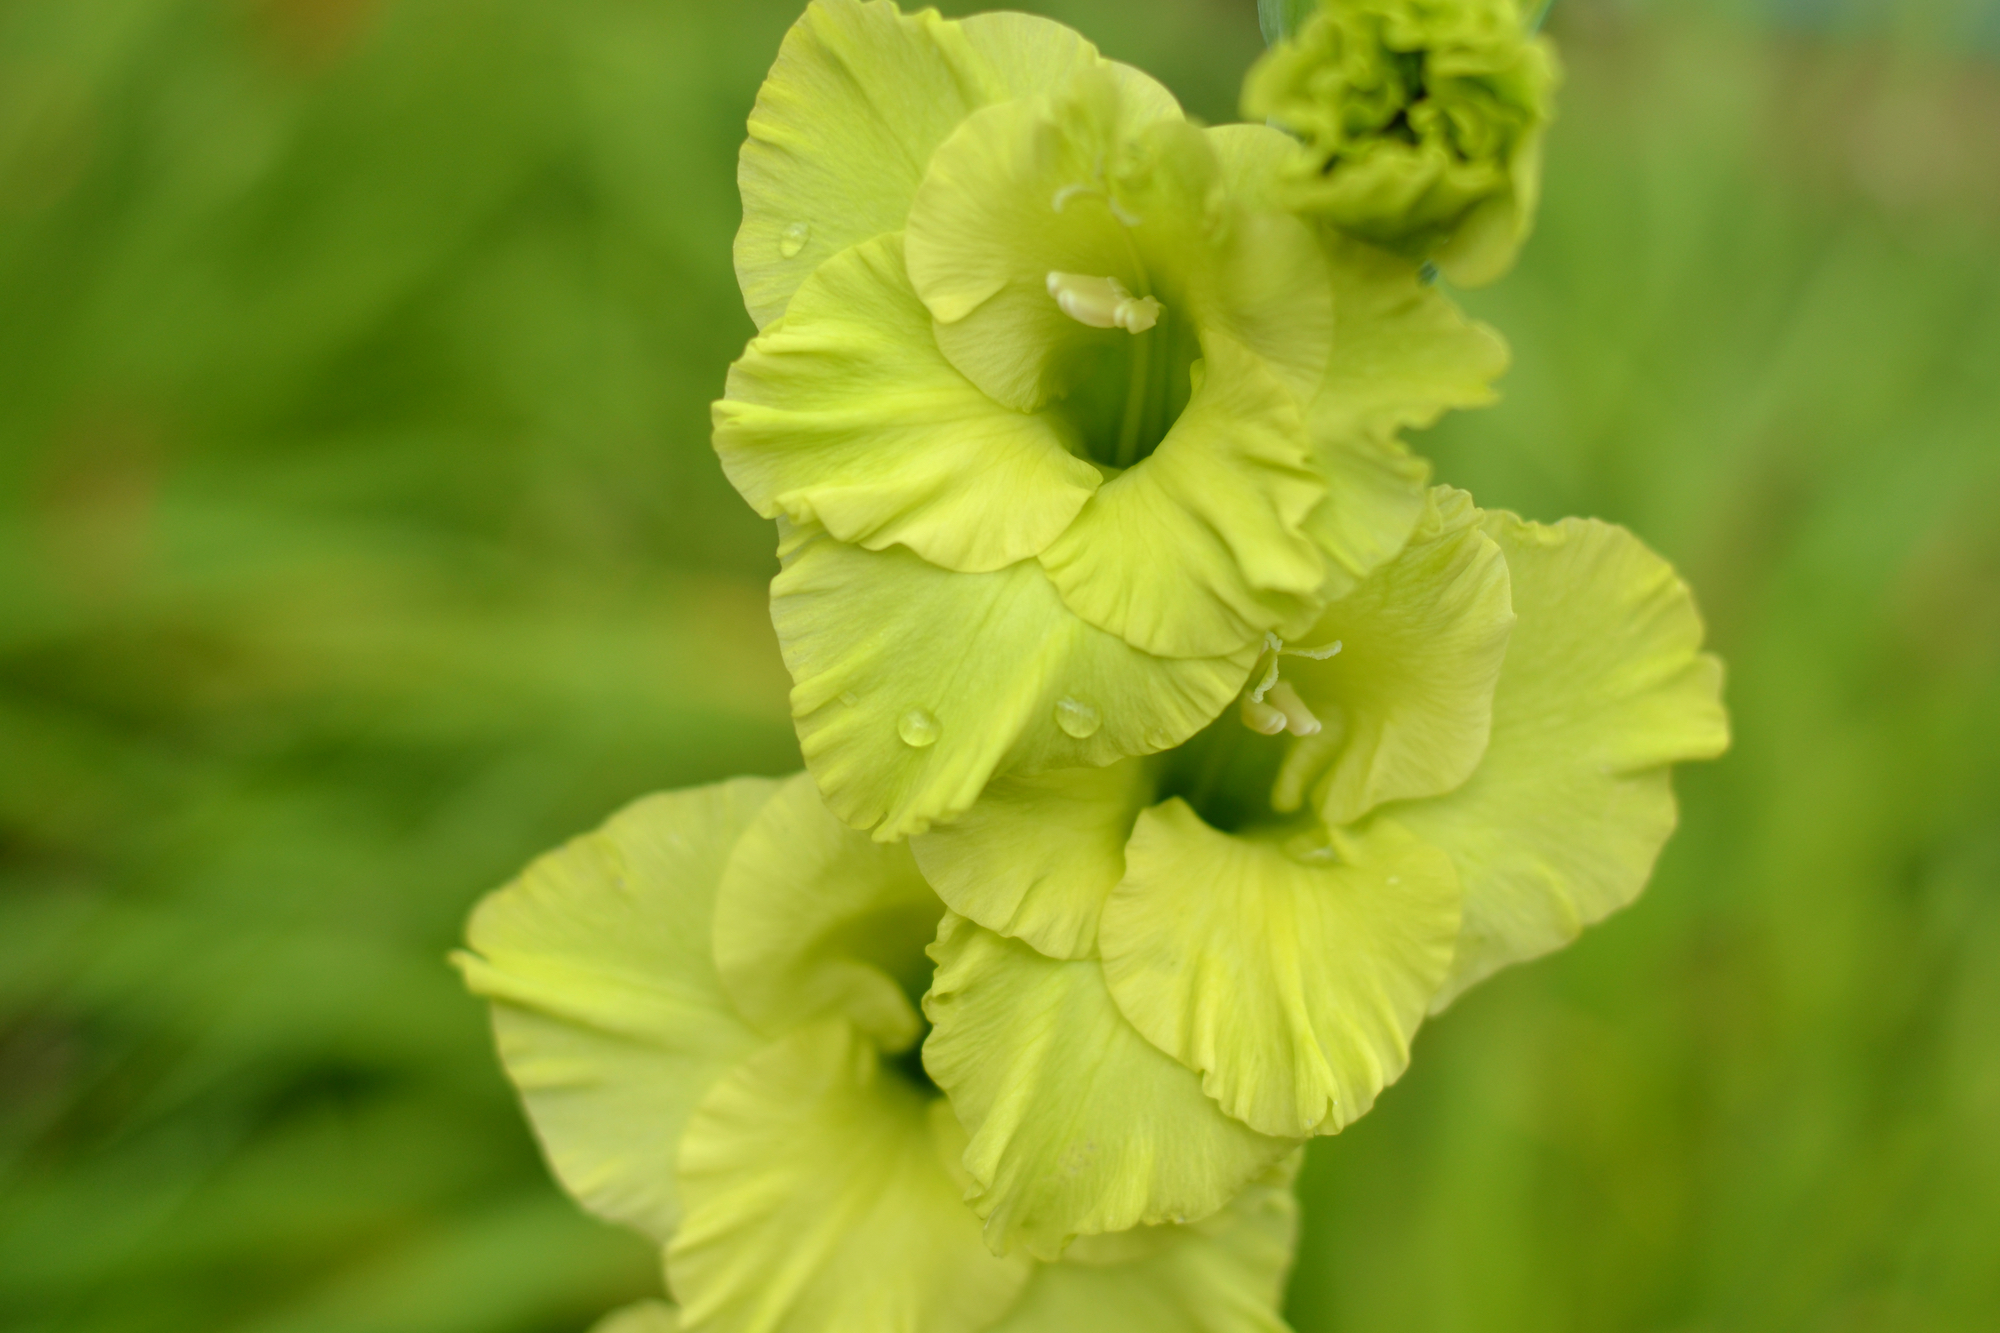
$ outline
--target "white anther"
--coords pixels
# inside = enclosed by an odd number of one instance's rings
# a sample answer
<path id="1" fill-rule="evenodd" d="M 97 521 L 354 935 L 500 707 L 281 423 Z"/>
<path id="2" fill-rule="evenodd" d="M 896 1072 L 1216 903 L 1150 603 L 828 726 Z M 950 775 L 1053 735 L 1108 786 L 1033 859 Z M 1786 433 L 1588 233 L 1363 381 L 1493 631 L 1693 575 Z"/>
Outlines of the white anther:
<path id="1" fill-rule="evenodd" d="M 1264 735 L 1274 736 L 1286 731 L 1287 719 L 1283 713 L 1271 705 L 1246 696 L 1242 706 L 1242 717 L 1244 724 L 1252 730 Z"/>
<path id="2" fill-rule="evenodd" d="M 1153 297 L 1135 298 L 1116 278 L 1081 275 L 1051 271 L 1047 278 L 1047 290 L 1066 315 L 1089 327 L 1104 329 L 1121 328 L 1132 334 L 1142 333 L 1154 327 L 1161 313 L 1160 303 Z"/>
<path id="3" fill-rule="evenodd" d="M 1306 705 L 1289 681 L 1280 680 L 1272 689 L 1269 696 L 1270 702 L 1265 707 L 1275 706 L 1276 710 L 1282 715 L 1286 728 L 1299 737 L 1317 734 L 1322 728 L 1322 724 Z"/>
<path id="4" fill-rule="evenodd" d="M 1313 660 L 1326 660 L 1338 654 L 1342 649 L 1343 645 L 1340 640 L 1336 640 L 1329 644 L 1318 648 L 1281 650 L 1293 655 L 1304 657 Z"/>

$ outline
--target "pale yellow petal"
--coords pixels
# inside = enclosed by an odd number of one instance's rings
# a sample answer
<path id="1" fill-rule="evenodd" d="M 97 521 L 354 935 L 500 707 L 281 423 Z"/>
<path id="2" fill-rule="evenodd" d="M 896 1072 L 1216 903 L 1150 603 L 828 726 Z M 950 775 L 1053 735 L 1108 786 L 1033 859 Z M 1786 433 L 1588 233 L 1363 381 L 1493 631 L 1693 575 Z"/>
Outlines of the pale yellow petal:
<path id="1" fill-rule="evenodd" d="M 987 1242 L 999 1253 L 1021 1244 L 1037 1257 L 1053 1260 L 1077 1236 L 1208 1217 L 1290 1150 L 1295 1141 L 1264 1136 L 1227 1117 L 1203 1094 L 1197 1076 L 1143 1039 L 1117 1012 L 1096 961 L 1056 961 L 954 915 L 947 915 L 933 950 L 939 970 L 924 1006 L 935 1027 L 924 1048 L 925 1067 L 947 1094 L 970 1139 L 964 1162 L 976 1185 L 967 1200 L 986 1223 Z"/>
<path id="2" fill-rule="evenodd" d="M 907 846 L 879 844 L 842 823 L 825 806 L 810 775 L 802 773 L 786 782 L 743 831 L 722 875 L 714 918 L 714 951 L 720 982 L 740 1013 L 768 1036 L 780 1036 L 806 1020 L 834 1013 L 850 1019 L 886 1050 L 901 1050 L 917 1037 L 920 1021 L 907 995 L 921 994 L 929 980 L 924 951 L 945 908 L 918 871 Z"/>
<path id="3" fill-rule="evenodd" d="M 1028 1275 L 1028 1263 L 990 1254 L 944 1163 L 927 1094 L 883 1065 L 873 1046 L 843 1020 L 808 1025 L 741 1062 L 703 1099 L 689 1123 L 678 1166 L 687 1214 L 666 1255 L 669 1281 L 688 1329 L 730 1333 L 813 1333 L 849 1329 L 881 1333 L 976 1333 L 1012 1305 Z"/>
<path id="4" fill-rule="evenodd" d="M 1281 1310 L 1284 1282 L 1296 1246 L 1298 1207 L 1292 1188 L 1295 1159 L 1255 1182 L 1222 1211 L 1201 1222 L 1078 1239 L 1060 1264 L 1038 1266 L 1021 1301 L 993 1333 L 1287 1333 Z"/>
<path id="5" fill-rule="evenodd" d="M 1336 830 L 1318 860 L 1308 864 L 1272 842 L 1225 834 L 1209 827 L 1182 801 L 1173 799 L 1142 814 L 1127 849 L 1127 875 L 1106 905 L 1100 935 L 1105 977 L 1120 1010 L 1152 1043 L 1203 1074 L 1203 1087 L 1229 1115 L 1266 1134 L 1288 1136 L 1336 1132 L 1369 1110 L 1380 1091 L 1406 1069 L 1412 1039 L 1450 963 L 1459 923 L 1458 887 L 1449 859 L 1386 820 L 1358 830 Z"/>
<path id="6" fill-rule="evenodd" d="M 1638 895 L 1676 818 L 1665 765 L 1719 755 L 1729 743 L 1718 660 L 1700 651 L 1702 627 L 1688 589 L 1669 566 L 1624 529 L 1592 520 L 1570 519 L 1549 527 L 1492 512 L 1483 523 L 1507 559 L 1517 619 L 1494 699 L 1491 743 L 1474 777 L 1448 796 L 1389 807 L 1395 818 L 1452 856 L 1465 889 L 1464 926 L 1456 960 L 1437 1007 L 1497 968 L 1553 950 Z"/>
<path id="7" fill-rule="evenodd" d="M 1099 917 L 1106 899 L 1125 873 L 1124 847 L 1138 813 L 1153 797 L 1154 784 L 1146 760 L 1130 759 L 1102 768 L 1075 768 L 995 779 L 968 813 L 910 841 L 923 875 L 952 910 L 995 932 L 1023 940 L 1050 957 L 1076 959 L 1095 955 Z"/>
<path id="8" fill-rule="evenodd" d="M 1465 493 L 1440 487 L 1410 545 L 1328 610 L 1305 640 L 1312 645 L 1341 644 L 1341 651 L 1323 659 L 1281 657 L 1281 671 L 1327 728 L 1297 743 L 1282 769 L 1272 799 L 1279 810 L 1296 809 L 1308 795 L 1323 820 L 1334 825 L 1353 823 L 1383 802 L 1442 794 L 1466 781 L 1486 749 L 1493 697 L 1513 621 L 1506 565 L 1497 545 L 1480 530 L 1478 512 Z"/>
<path id="9" fill-rule="evenodd" d="M 1105 484 L 1040 558 L 1068 605 L 1087 621 L 1146 651 L 1173 657 L 1217 656 L 1237 650 L 1275 628 L 1312 622 L 1324 565 L 1302 526 L 1326 488 L 1310 469 L 1296 401 L 1260 360 L 1225 337 L 1204 340 L 1206 370 L 1186 409 L 1151 456 Z"/>
<path id="10" fill-rule="evenodd" d="M 851 245 L 903 228 L 913 195 L 934 149 L 977 107 L 1032 94 L 1102 61 L 1081 35 L 1048 20 L 1021 17 L 1007 23 L 942 21 L 932 9 L 904 16 L 887 0 L 814 0 L 788 34 L 751 113 L 737 173 L 745 214 L 734 245 L 736 269 L 749 311 L 761 329 L 782 314 L 800 283 L 825 260 Z"/>
<path id="11" fill-rule="evenodd" d="M 1036 555 L 1069 524 L 1101 480 L 1097 469 L 1069 451 L 1061 425 L 1051 415 L 1016 412 L 992 401 L 946 361 L 936 345 L 929 314 L 911 290 L 903 268 L 901 234 L 890 234 L 851 248 L 823 264 L 796 293 L 785 319 L 754 340 L 729 374 L 727 396 L 714 407 L 714 445 L 730 480 L 760 514 L 822 525 L 837 539 L 877 550 L 899 543 L 943 568 L 971 572 L 990 571 Z"/>
<path id="12" fill-rule="evenodd" d="M 482 900 L 468 926 L 469 952 L 454 956 L 471 991 L 492 1000 L 499 1051 L 558 1179 L 591 1211 L 664 1241 L 681 1215 L 672 1170 L 682 1131 L 697 1100 L 759 1040 L 730 1004 L 717 977 L 709 946 L 715 890 L 734 843 L 779 785 L 763 779 L 741 779 L 716 786 L 649 797 L 627 808 L 599 829 L 534 862 L 516 882 Z"/>
<path id="13" fill-rule="evenodd" d="M 1155 752 L 1180 743 L 1214 718 L 1240 690 L 1256 655 L 1254 644 L 1218 657 L 1175 660 L 1153 657 L 1084 622 L 1069 610 L 1035 561 L 989 574 L 949 573 L 904 551 L 868 552 L 801 531 L 784 548 L 785 567 L 772 586 L 772 615 L 794 683 L 792 706 L 806 762 L 836 815 L 884 840 L 906 836 L 966 812 L 994 773 L 1108 764 L 1126 755 Z"/>

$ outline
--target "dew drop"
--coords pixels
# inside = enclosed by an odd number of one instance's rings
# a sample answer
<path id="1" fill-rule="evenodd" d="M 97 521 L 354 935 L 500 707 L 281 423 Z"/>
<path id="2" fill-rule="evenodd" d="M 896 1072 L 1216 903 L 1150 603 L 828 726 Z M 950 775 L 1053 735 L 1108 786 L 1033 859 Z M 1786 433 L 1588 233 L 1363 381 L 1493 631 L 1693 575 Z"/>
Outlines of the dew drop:
<path id="1" fill-rule="evenodd" d="M 796 221 L 784 228 L 779 241 L 779 250 L 782 257 L 786 259 L 794 258 L 803 250 L 810 236 L 810 224 L 805 221 Z"/>
<path id="2" fill-rule="evenodd" d="M 941 724 L 929 710 L 920 707 L 910 709 L 902 715 L 898 722 L 898 735 L 904 743 L 914 748 L 923 748 L 934 744 L 941 736 Z"/>
<path id="3" fill-rule="evenodd" d="M 1062 731 L 1073 738 L 1086 739 L 1097 733 L 1102 725 L 1102 719 L 1097 709 L 1086 703 L 1071 696 L 1064 696 L 1058 700 L 1054 707 L 1055 721 Z"/>

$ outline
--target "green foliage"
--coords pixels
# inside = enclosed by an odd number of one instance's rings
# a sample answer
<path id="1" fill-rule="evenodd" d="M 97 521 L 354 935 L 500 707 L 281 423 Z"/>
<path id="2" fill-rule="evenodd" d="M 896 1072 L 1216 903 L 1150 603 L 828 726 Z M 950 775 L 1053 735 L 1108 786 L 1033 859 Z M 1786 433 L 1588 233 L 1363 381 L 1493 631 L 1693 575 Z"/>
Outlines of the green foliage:
<path id="1" fill-rule="evenodd" d="M 659 1281 L 643 1244 L 583 1219 L 549 1181 L 495 1064 L 480 1011 L 442 963 L 477 895 L 644 790 L 797 765 L 764 598 L 769 532 L 730 492 L 707 446 L 707 406 L 749 330 L 728 264 L 742 117 L 795 6 L 788 1 L 16 0 L 0 8 L 0 1316 L 9 1330 L 508 1333 L 575 1328 Z M 2000 1317 L 2000 830 L 2000 394 L 1999 73 L 1984 65 L 1567 0 L 1551 18 L 1571 76 L 1551 139 L 1543 220 L 1515 275 L 1473 302 L 1516 342 L 1506 402 L 1423 439 L 1446 478 L 1538 519 L 1585 512 L 1633 525 L 1690 578 L 1728 662 L 1738 746 L 1722 764 L 1681 774 L 1685 824 L 1642 903 L 1557 959 L 1497 978 L 1425 1030 L 1412 1073 L 1355 1129 L 1313 1147 L 1293 1316 L 1302 1331 L 1983 1329 Z M 1164 77 L 1201 115 L 1223 120 L 1260 41 L 1249 3 L 1074 0 L 1041 7 Z"/>

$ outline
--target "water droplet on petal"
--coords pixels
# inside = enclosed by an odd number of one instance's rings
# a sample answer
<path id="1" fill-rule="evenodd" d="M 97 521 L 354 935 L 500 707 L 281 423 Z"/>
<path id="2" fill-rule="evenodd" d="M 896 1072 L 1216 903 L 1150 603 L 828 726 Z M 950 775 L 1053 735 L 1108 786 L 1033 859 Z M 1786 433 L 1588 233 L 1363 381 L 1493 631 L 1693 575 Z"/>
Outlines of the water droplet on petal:
<path id="1" fill-rule="evenodd" d="M 898 735 L 904 743 L 914 748 L 923 748 L 934 744 L 941 736 L 941 726 L 938 720 L 929 710 L 920 707 L 910 709 L 902 715 L 898 722 Z"/>
<path id="2" fill-rule="evenodd" d="M 788 259 L 796 257 L 804 248 L 810 236 L 810 223 L 803 221 L 797 221 L 788 225 L 781 234 L 779 242 L 779 250 L 782 257 Z"/>
<path id="3" fill-rule="evenodd" d="M 1056 723 L 1063 732 L 1075 739 L 1086 739 L 1097 733 L 1102 725 L 1102 719 L 1097 709 L 1086 703 L 1071 696 L 1064 696 L 1055 703 L 1054 714 Z"/>

